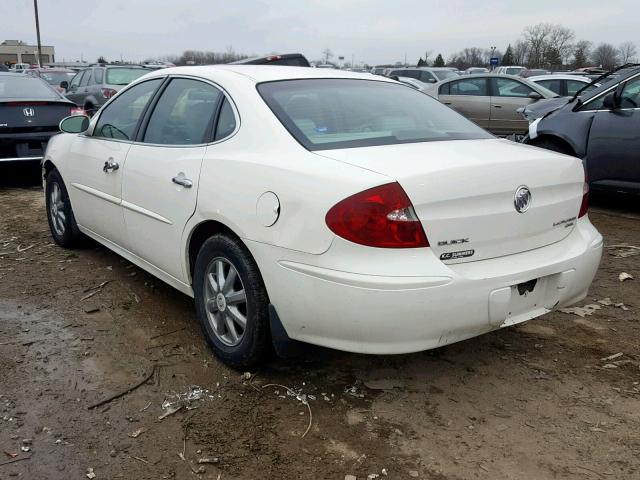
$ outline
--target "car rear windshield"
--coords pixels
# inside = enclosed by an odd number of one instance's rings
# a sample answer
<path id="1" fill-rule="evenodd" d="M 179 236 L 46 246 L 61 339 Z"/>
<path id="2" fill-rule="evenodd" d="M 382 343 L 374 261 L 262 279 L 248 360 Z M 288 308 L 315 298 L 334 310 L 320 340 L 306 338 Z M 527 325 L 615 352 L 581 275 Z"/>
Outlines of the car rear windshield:
<path id="1" fill-rule="evenodd" d="M 309 150 L 320 150 L 434 141 L 493 138 L 489 134 L 476 125 L 434 99 L 407 86 L 388 82 L 351 79 L 306 79 L 262 83 L 258 85 L 258 91 L 277 117 L 292 135 Z"/>
<path id="2" fill-rule="evenodd" d="M 450 78 L 454 77 L 458 77 L 458 75 L 454 72 L 450 70 L 434 70 L 433 72 L 437 78 L 441 81 Z"/>
<path id="3" fill-rule="evenodd" d="M 0 75 L 0 100 L 13 99 L 51 99 L 57 100 L 61 97 L 41 79 L 28 76 L 23 76 L 17 77 L 6 75 Z"/>
<path id="4" fill-rule="evenodd" d="M 106 84 L 113 85 L 127 85 L 143 75 L 150 71 L 140 68 L 108 68 L 106 75 Z"/>

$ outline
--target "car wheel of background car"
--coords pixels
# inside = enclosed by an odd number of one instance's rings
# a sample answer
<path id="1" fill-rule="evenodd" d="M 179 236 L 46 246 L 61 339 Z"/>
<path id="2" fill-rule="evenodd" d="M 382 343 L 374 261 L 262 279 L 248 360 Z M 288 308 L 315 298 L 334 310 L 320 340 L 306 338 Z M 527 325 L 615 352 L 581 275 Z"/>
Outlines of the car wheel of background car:
<path id="1" fill-rule="evenodd" d="M 269 316 L 268 312 L 269 300 L 261 275 L 255 262 L 246 248 L 237 240 L 228 235 L 216 234 L 205 242 L 199 252 L 195 263 L 193 284 L 197 315 L 207 341 L 218 357 L 227 364 L 236 368 L 253 366 L 264 357 L 269 345 Z"/>
<path id="2" fill-rule="evenodd" d="M 53 169 L 46 177 L 46 186 L 45 197 L 48 223 L 55 242 L 59 245 L 65 248 L 72 248 L 80 245 L 85 238 L 78 228 L 72 209 L 69 197 L 63 181 L 57 169 Z"/>

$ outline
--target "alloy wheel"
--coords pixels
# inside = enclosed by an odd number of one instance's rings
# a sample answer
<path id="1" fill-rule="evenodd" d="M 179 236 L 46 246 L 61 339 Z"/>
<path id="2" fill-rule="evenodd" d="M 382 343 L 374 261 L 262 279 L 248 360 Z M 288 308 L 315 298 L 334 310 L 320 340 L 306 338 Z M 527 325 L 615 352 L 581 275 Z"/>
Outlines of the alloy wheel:
<path id="1" fill-rule="evenodd" d="M 50 195 L 50 210 L 51 222 L 56 233 L 60 236 L 64 235 L 66 227 L 65 227 L 67 218 L 64 209 L 64 202 L 62 198 L 62 192 L 58 183 L 53 183 Z"/>
<path id="2" fill-rule="evenodd" d="M 225 345 L 230 347 L 237 346 L 242 340 L 246 329 L 248 312 L 247 307 L 247 299 L 243 283 L 236 268 L 228 259 L 221 257 L 216 257 L 210 263 L 206 270 L 204 278 L 204 299 L 207 318 L 212 329 L 217 338 Z"/>

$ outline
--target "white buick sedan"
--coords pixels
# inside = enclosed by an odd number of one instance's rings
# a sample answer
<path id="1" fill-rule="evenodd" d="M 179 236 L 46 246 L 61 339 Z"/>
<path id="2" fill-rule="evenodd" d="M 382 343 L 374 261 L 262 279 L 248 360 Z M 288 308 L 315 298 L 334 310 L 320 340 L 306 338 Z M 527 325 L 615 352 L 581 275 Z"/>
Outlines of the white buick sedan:
<path id="1" fill-rule="evenodd" d="M 585 175 L 579 159 L 496 138 L 434 99 L 388 78 L 322 69 L 235 65 L 170 68 L 149 73 L 116 95 L 94 118 L 69 117 L 60 124 L 64 133 L 51 139 L 43 162 L 48 219 L 54 240 L 63 247 L 74 247 L 86 234 L 194 299 L 198 318 L 211 348 L 225 362 L 238 368 L 256 364 L 270 347 L 294 340 L 348 351 L 377 354 L 397 354 L 430 349 L 528 320 L 584 298 L 599 265 L 603 239 L 588 220 Z"/>

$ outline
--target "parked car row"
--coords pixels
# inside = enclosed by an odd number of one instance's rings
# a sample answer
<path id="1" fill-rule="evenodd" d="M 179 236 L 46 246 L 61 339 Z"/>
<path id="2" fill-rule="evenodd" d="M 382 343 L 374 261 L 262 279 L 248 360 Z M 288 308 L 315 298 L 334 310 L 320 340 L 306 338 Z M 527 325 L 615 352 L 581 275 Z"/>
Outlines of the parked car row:
<path id="1" fill-rule="evenodd" d="M 495 134 L 502 135 L 517 133 L 523 134 L 527 131 L 528 123 L 517 110 L 522 107 L 544 98 L 552 98 L 558 95 L 535 83 L 516 76 L 485 74 L 473 74 L 475 75 L 455 76 L 427 87 L 422 91 L 456 110 L 482 127 Z"/>

